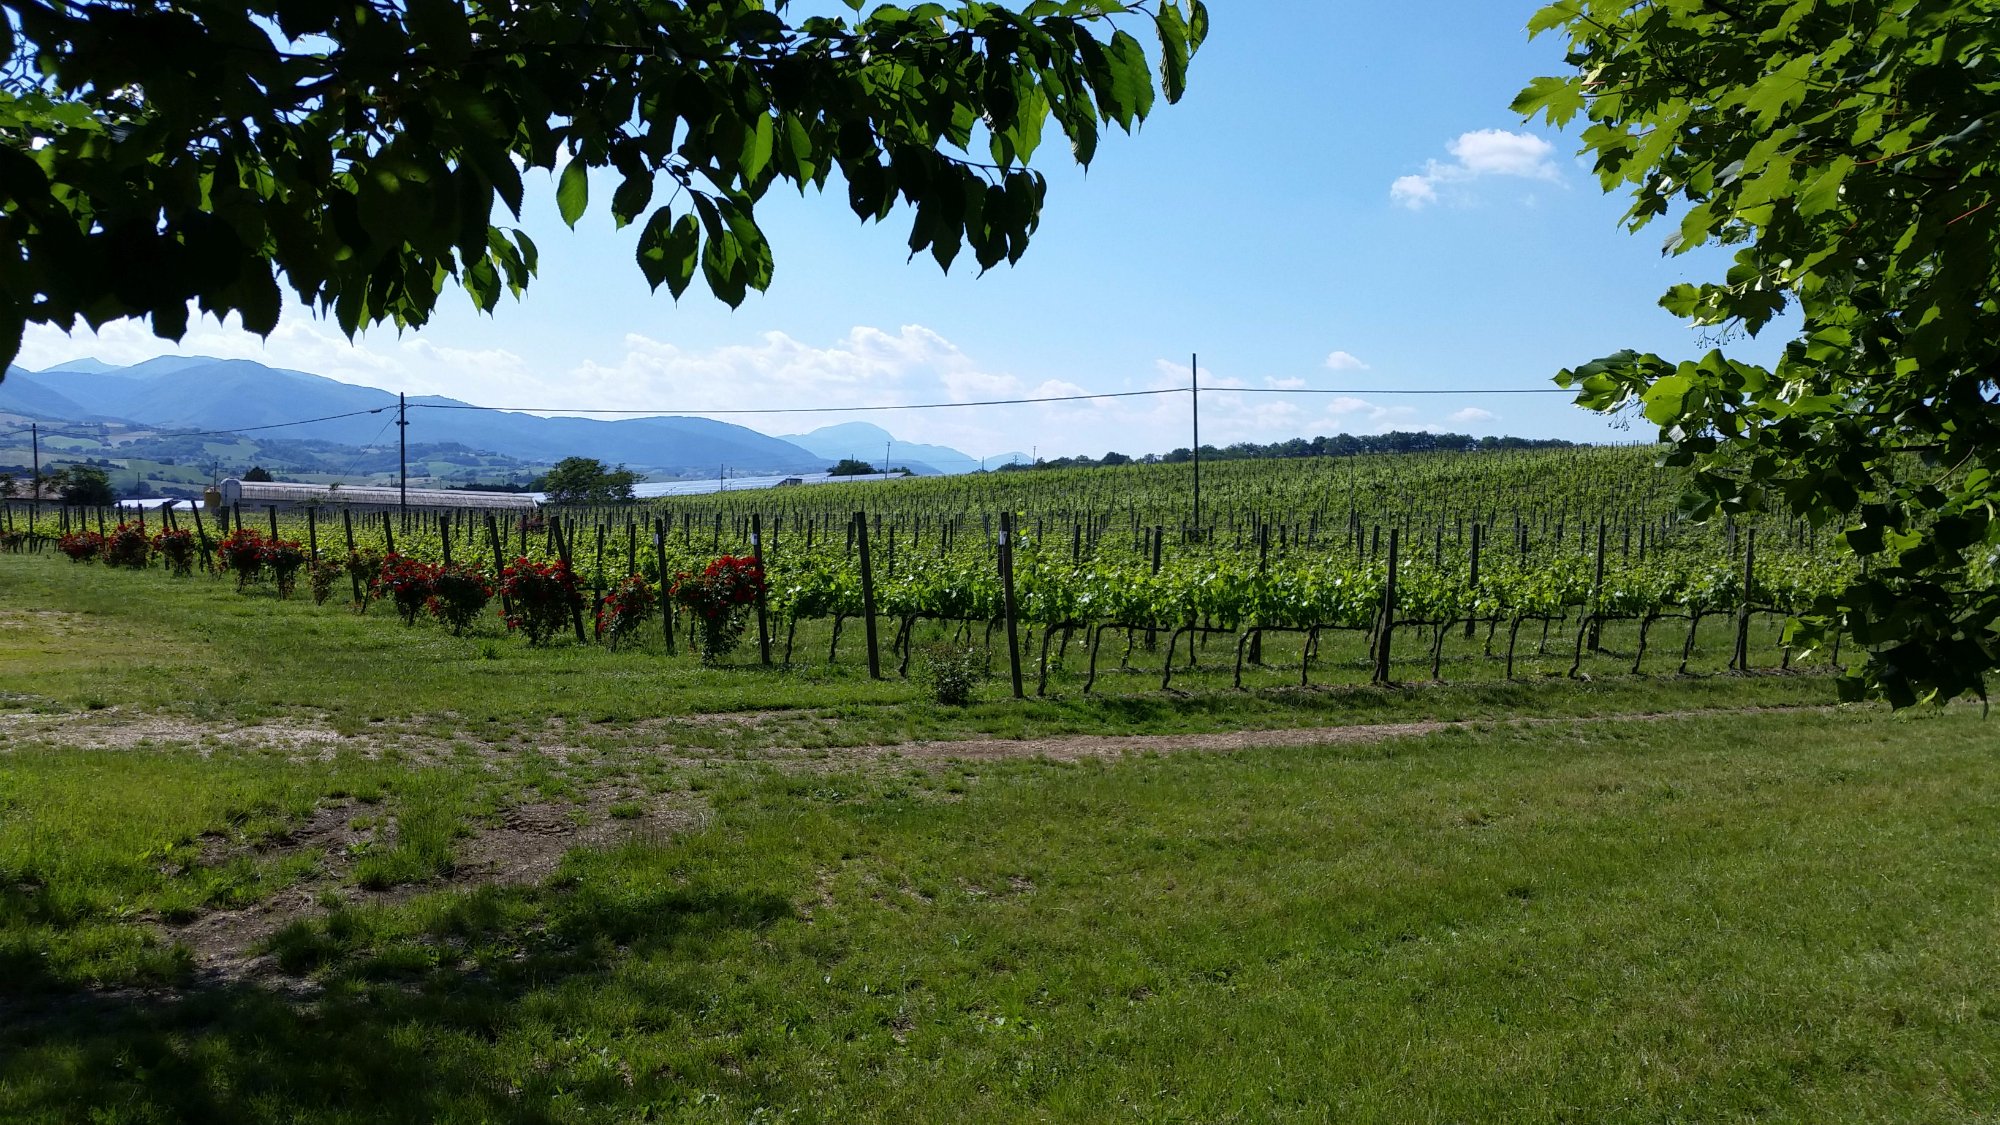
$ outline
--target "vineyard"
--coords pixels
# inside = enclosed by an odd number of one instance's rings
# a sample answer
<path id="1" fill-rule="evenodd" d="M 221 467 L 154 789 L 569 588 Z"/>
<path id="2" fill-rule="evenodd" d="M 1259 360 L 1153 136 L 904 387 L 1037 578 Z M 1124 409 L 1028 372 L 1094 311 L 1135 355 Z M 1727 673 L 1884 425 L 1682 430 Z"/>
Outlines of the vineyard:
<path id="1" fill-rule="evenodd" d="M 1793 651 L 1782 628 L 1851 577 L 1828 532 L 1787 521 L 1687 523 L 1675 514 L 1681 482 L 1645 446 L 1222 463 L 1205 467 L 1197 516 L 1191 465 L 1148 465 L 736 492 L 618 507 L 499 516 L 469 511 L 365 514 L 341 509 L 130 513 L 10 506 L 0 524 L 0 543 L 13 553 L 59 550 L 85 562 L 233 576 L 239 588 L 292 593 L 302 575 L 314 600 L 363 611 L 383 601 L 410 625 L 429 620 L 457 632 L 505 625 L 534 644 L 606 643 L 656 658 L 762 663 L 865 662 L 872 676 L 909 676 L 913 656 L 973 648 L 1019 693 L 1169 688 L 1192 677 L 1229 685 L 1681 672 L 1838 664 L 1838 641 L 1822 652 Z"/>

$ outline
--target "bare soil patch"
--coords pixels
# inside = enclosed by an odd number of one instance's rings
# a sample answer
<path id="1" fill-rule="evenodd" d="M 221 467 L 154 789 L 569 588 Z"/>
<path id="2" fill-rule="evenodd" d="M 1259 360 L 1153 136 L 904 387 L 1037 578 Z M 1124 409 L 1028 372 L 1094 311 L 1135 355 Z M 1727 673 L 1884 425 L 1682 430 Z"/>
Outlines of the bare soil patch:
<path id="1" fill-rule="evenodd" d="M 572 848 L 612 846 L 630 840 L 660 841 L 702 826 L 707 810 L 685 796 L 652 799 L 638 817 L 619 819 L 606 815 L 617 794 L 597 789 L 581 804 L 528 803 L 506 809 L 499 824 L 478 829 L 458 844 L 456 867 L 447 879 L 374 891 L 347 883 L 356 845 L 375 839 L 378 830 L 351 827 L 358 806 L 351 800 L 323 805 L 284 838 L 267 843 L 257 851 L 321 849 L 323 856 L 319 877 L 288 888 L 249 908 L 209 913 L 184 924 L 162 924 L 163 937 L 186 945 L 203 977 L 232 981 L 251 977 L 287 981 L 260 948 L 277 932 L 297 919 L 323 916 L 331 904 L 356 905 L 393 903 L 438 890 L 488 885 L 532 886 L 551 876 Z M 393 820 L 382 831 L 393 831 Z"/>

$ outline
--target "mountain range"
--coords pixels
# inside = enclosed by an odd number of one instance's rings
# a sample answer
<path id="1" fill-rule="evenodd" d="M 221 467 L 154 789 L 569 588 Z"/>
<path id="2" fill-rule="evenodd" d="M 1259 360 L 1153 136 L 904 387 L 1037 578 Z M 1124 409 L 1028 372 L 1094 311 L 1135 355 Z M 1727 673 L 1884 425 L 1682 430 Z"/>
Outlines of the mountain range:
<path id="1" fill-rule="evenodd" d="M 304 372 L 274 368 L 252 361 L 169 356 L 123 368 L 87 358 L 36 372 L 10 367 L 0 385 L 0 411 L 39 421 L 115 425 L 162 431 L 252 431 L 251 437 L 369 449 L 395 444 L 396 395 Z M 410 443 L 494 454 L 503 459 L 545 465 L 569 456 L 590 456 L 659 477 L 711 477 L 725 465 L 730 473 L 814 473 L 847 456 L 874 464 L 886 447 L 897 465 L 925 475 L 978 470 L 981 463 L 956 449 L 899 442 L 879 427 L 855 422 L 778 439 L 738 425 L 695 417 L 665 416 L 610 420 L 543 416 L 491 410 L 448 397 L 420 396 L 409 398 Z"/>

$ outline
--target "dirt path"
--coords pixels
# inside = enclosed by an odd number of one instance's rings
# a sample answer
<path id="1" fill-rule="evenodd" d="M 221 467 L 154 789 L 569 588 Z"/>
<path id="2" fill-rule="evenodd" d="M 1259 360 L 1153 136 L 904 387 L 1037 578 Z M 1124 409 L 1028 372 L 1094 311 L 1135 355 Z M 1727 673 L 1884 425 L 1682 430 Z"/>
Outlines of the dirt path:
<path id="1" fill-rule="evenodd" d="M 1226 753 L 1255 748 L 1365 744 L 1461 729 L 1572 726 L 1603 722 L 1653 722 L 1748 715 L 1833 713 L 1834 706 L 1803 706 L 1693 710 L 1580 717 L 1549 717 L 1432 721 L 1149 735 L 1071 735 L 1029 739 L 992 739 L 927 741 L 825 750 L 783 749 L 764 752 L 764 756 L 783 758 L 805 755 L 874 759 L 890 756 L 926 760 L 953 759 L 978 760 L 1037 759 L 1068 761 L 1115 758 L 1133 754 L 1187 752 Z"/>

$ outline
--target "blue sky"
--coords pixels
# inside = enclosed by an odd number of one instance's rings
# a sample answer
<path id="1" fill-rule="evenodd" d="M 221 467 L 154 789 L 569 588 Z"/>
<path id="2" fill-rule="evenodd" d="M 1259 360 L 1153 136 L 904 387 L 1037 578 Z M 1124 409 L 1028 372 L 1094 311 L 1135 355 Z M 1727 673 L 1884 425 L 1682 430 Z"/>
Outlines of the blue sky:
<path id="1" fill-rule="evenodd" d="M 165 353 L 241 356 L 395 390 L 446 395 L 495 406 L 658 409 L 667 414 L 726 408 L 948 401 L 1184 384 L 1189 354 L 1200 353 L 1204 383 L 1353 390 L 1326 397 L 1204 394 L 1203 441 L 1217 443 L 1411 427 L 1611 441 L 1640 438 L 1569 406 L 1566 397 L 1395 396 L 1384 389 L 1541 387 L 1555 370 L 1628 346 L 1684 357 L 1706 350 L 1699 336 L 1655 306 L 1672 282 L 1721 273 L 1719 253 L 1660 256 L 1666 226 L 1629 236 L 1617 224 L 1624 202 L 1603 195 L 1569 137 L 1520 121 L 1506 106 L 1529 77 L 1561 71 L 1558 39 L 1526 39 L 1531 3 L 1459 0 L 1390 5 L 1314 0 L 1211 0 L 1213 27 L 1180 106 L 1162 106 L 1136 136 L 1110 135 L 1087 174 L 1071 166 L 1058 136 L 1037 158 L 1052 183 L 1041 231 L 1021 264 L 977 276 L 968 258 L 946 277 L 926 258 L 907 261 L 907 216 L 862 226 L 836 186 L 824 196 L 774 192 L 759 210 L 778 259 L 774 287 L 732 311 L 696 287 L 678 304 L 650 293 L 631 259 L 636 227 L 617 232 L 600 205 L 572 232 L 557 221 L 546 176 L 530 197 L 523 224 L 542 249 L 542 274 L 523 300 L 484 318 L 454 294 L 422 332 L 369 331 L 350 346 L 332 325 L 294 307 L 269 342 L 209 320 L 174 349 L 137 324 L 110 326 L 101 337 L 31 329 L 18 363 L 34 369 L 84 355 L 125 363 Z M 864 417 L 908 440 L 947 443 L 977 455 L 1032 448 L 1042 455 L 1157 452 L 1187 444 L 1187 400 L 1173 396 L 1106 403 L 858 415 L 730 418 L 773 434 Z M 1776 347 L 1755 342 L 1733 349 L 1754 360 Z"/>

